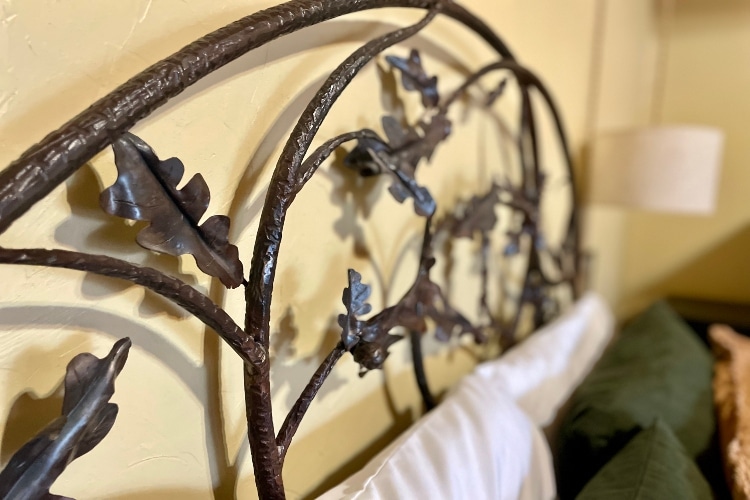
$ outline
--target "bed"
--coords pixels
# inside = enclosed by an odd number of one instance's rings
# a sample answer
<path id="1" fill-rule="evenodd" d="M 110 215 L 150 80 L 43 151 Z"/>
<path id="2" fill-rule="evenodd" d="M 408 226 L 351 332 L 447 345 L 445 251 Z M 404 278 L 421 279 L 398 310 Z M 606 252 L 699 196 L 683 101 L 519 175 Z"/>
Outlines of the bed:
<path id="1" fill-rule="evenodd" d="M 448 0 L 293 0 L 243 18 L 192 43 L 124 83 L 33 146 L 0 173 L 0 233 L 22 224 L 21 217 L 65 182 L 70 190 L 89 160 L 111 147 L 110 182 L 96 194 L 105 224 L 139 221 L 131 231 L 133 255 L 143 249 L 166 256 L 158 260 L 99 254 L 76 248 L 19 248 L 6 238 L 0 248 L 0 263 L 74 270 L 140 286 L 188 312 L 236 361 L 235 380 L 242 380 L 247 440 L 258 497 L 285 498 L 284 464 L 303 419 L 341 359 L 356 362 L 360 378 L 383 367 L 395 347 L 408 343 L 409 363 L 426 415 L 354 475 L 321 495 L 325 498 L 551 498 L 558 494 L 553 451 L 561 410 L 613 338 L 614 318 L 601 298 L 585 291 L 585 261 L 580 245 L 578 186 L 562 119 L 550 91 L 531 69 L 521 63 L 481 17 Z M 195 173 L 180 152 L 155 147 L 149 134 L 132 131 L 134 126 L 191 86 L 249 52 L 262 49 L 276 39 L 350 13 L 385 7 L 421 8 L 422 18 L 372 38 L 330 69 L 298 109 L 262 196 L 252 243 L 242 248 L 234 224 L 251 225 L 235 204 L 230 203 L 231 220 L 210 202 L 216 184 L 224 191 L 228 181 Z M 343 265 L 358 259 L 341 258 L 342 264 L 322 271 L 307 259 L 302 278 L 314 273 L 340 299 L 332 312 L 309 299 L 295 314 L 329 319 L 336 338 L 281 416 L 274 405 L 273 376 L 279 370 L 275 303 L 286 288 L 276 285 L 287 245 L 325 252 L 314 240 L 329 228 L 323 225 L 308 233 L 288 223 L 296 217 L 314 227 L 316 215 L 290 209 L 308 196 L 309 188 L 321 175 L 340 176 L 341 187 L 344 219 L 357 218 L 358 205 L 375 191 L 378 205 L 391 204 L 395 217 L 409 219 L 413 237 L 400 254 L 412 263 L 397 269 L 401 295 L 376 297 L 372 281 L 389 282 L 377 273 Z M 118 374 L 127 372 L 130 347 L 151 341 L 121 335 L 106 355 L 81 352 L 67 364 L 62 413 L 15 454 L 0 475 L 0 492 L 7 498 L 43 498 L 69 463 L 96 449 L 127 409 L 111 403 Z M 438 178 L 452 166 L 440 167 L 440 151 L 454 139 L 474 159 L 462 131 L 468 113 L 481 113 L 494 123 L 492 142 L 501 153 L 496 165 L 472 167 L 483 173 L 469 190 L 437 196 Z M 471 31 L 496 54 L 488 63 L 439 80 L 421 51 L 411 44 L 436 19 L 451 19 L 451 28 Z M 385 109 L 365 103 L 383 116 L 363 125 L 358 119 L 330 136 L 318 137 L 325 120 L 351 83 L 372 75 L 373 65 L 378 69 L 380 103 L 408 101 Z M 432 389 L 425 367 L 425 348 L 434 352 L 437 340 L 482 362 L 447 394 Z M 197 285 L 171 264 L 155 266 L 179 256 L 190 256 L 211 285 Z M 661 420 L 641 440 L 672 439 Z M 239 290 L 243 307 L 220 305 L 232 290 Z M 354 234 L 359 260 L 376 260 Z M 560 493 L 570 499 L 583 489 L 583 484 Z M 375 239 L 372 244 L 389 249 L 394 245 Z M 470 274 L 469 286 L 454 283 Z M 349 219 L 349 232 L 362 231 Z"/>

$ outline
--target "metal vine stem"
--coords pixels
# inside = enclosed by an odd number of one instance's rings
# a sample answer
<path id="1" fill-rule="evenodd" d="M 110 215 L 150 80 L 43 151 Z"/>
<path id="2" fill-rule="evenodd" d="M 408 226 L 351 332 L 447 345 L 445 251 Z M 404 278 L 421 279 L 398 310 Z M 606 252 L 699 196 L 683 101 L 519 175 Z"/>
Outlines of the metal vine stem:
<path id="1" fill-rule="evenodd" d="M 172 255 L 193 254 L 200 269 L 230 287 L 245 286 L 246 311 L 243 329 L 221 307 L 187 284 L 160 271 L 109 257 L 62 250 L 0 248 L 0 263 L 69 268 L 130 281 L 158 293 L 187 310 L 216 332 L 243 360 L 248 436 L 258 491 L 261 498 L 284 498 L 282 470 L 287 451 L 309 406 L 337 362 L 349 351 L 364 372 L 381 367 L 392 344 L 409 336 L 417 382 L 428 411 L 437 403 L 429 389 L 423 365 L 422 337 L 431 330 L 442 341 L 466 334 L 479 343 L 494 339 L 506 348 L 515 342 L 525 305 L 533 308 L 535 325 L 550 319 L 558 307 L 551 294 L 560 286 L 574 290 L 578 262 L 578 215 L 572 165 L 561 119 L 551 96 L 537 76 L 517 62 L 500 38 L 481 20 L 451 0 L 293 0 L 241 19 L 208 35 L 143 71 L 32 147 L 0 173 L 0 233 L 102 149 L 112 144 L 119 175 L 116 183 L 101 194 L 102 208 L 112 215 L 150 222 L 138 235 L 139 245 Z M 418 23 L 383 35 L 358 48 L 333 71 L 303 111 L 285 145 L 272 176 L 261 215 L 249 274 L 244 280 L 236 249 L 228 240 L 229 218 L 217 215 L 198 225 L 208 205 L 208 185 L 199 174 L 177 189 L 185 168 L 176 158 L 161 159 L 145 142 L 127 132 L 132 126 L 192 84 L 236 58 L 279 37 L 349 13 L 384 7 L 424 8 L 428 13 Z M 342 299 L 346 313 L 339 316 L 342 339 L 320 365 L 276 433 L 272 419 L 269 348 L 271 300 L 286 213 L 299 191 L 337 148 L 355 142 L 345 163 L 361 175 L 387 175 L 393 181 L 389 190 L 399 203 L 411 198 L 416 214 L 426 219 L 419 269 L 413 285 L 400 301 L 367 318 L 370 289 L 352 269 Z M 329 110 L 360 71 L 383 51 L 415 35 L 439 15 L 454 19 L 484 39 L 501 59 L 480 69 L 441 101 L 436 78 L 426 73 L 416 50 L 408 58 L 386 57 L 393 70 L 401 73 L 403 88 L 421 93 L 425 114 L 418 124 L 400 124 L 390 116 L 382 119 L 386 138 L 369 129 L 349 132 L 329 140 L 308 155 L 312 143 Z M 522 173 L 520 185 L 496 184 L 433 224 L 437 205 L 427 189 L 417 184 L 416 169 L 451 132 L 450 108 L 482 78 L 493 72 L 510 73 L 520 89 L 521 105 L 517 143 Z M 566 165 L 572 201 L 566 236 L 560 248 L 550 249 L 542 239 L 540 208 L 545 182 L 532 100 L 538 94 L 553 117 Z M 475 325 L 456 309 L 429 274 L 435 262 L 437 237 L 480 237 L 482 290 L 479 309 L 487 324 Z M 504 251 L 507 256 L 519 253 L 526 256 L 523 290 L 516 295 L 516 313 L 510 318 L 503 317 L 489 298 L 489 262 L 492 257 L 491 233 L 497 221 L 495 210 L 500 204 L 511 209 L 519 221 Z M 489 95 L 488 106 L 502 93 L 503 84 Z M 555 264 L 553 273 L 542 264 L 545 259 Z M 22 482 L 7 487 L 20 489 Z"/>

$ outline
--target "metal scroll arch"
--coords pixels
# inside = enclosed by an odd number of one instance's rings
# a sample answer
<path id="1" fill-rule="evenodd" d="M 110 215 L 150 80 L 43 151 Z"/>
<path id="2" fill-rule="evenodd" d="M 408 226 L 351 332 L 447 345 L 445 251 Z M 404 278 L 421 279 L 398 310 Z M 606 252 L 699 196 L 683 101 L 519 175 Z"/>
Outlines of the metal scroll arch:
<path id="1" fill-rule="evenodd" d="M 390 173 L 399 170 L 397 155 L 404 150 L 390 144 L 391 162 L 381 157 L 374 144 L 388 146 L 369 130 L 347 133 L 329 140 L 306 158 L 312 140 L 333 104 L 361 69 L 377 55 L 393 45 L 410 37 L 427 25 L 441 9 L 439 4 L 417 24 L 385 35 L 370 42 L 356 51 L 335 69 L 301 115 L 278 160 L 261 215 L 246 293 L 247 302 L 246 331 L 252 333 L 256 341 L 266 347 L 269 343 L 271 297 L 286 213 L 296 196 L 318 168 L 336 148 L 355 139 L 361 152 L 370 156 L 359 171 Z M 343 329 L 342 340 L 323 362 L 290 412 L 274 441 L 272 433 L 267 434 L 267 443 L 275 443 L 282 464 L 296 429 L 323 382 L 337 361 L 349 350 L 365 370 L 382 366 L 389 346 L 399 339 L 389 333 L 395 325 L 410 329 L 416 377 L 427 408 L 433 405 L 422 366 L 419 330 L 424 328 L 422 320 L 409 317 L 432 300 L 443 302 L 443 307 L 450 307 L 427 276 L 434 260 L 430 247 L 432 236 L 432 214 L 424 214 L 429 208 L 422 207 L 422 215 L 427 215 L 420 269 L 414 285 L 400 302 L 365 320 L 358 319 L 357 308 L 369 313 L 369 288 L 361 283 L 358 272 L 349 270 L 349 286 L 344 292 L 344 301 L 349 314 L 340 316 L 339 322 Z M 551 111 L 566 160 L 574 200 L 575 196 L 570 157 L 560 117 L 548 91 L 534 74 L 510 58 L 482 68 L 443 103 L 434 103 L 438 110 L 426 126 L 425 135 L 415 142 L 425 141 L 437 116 L 444 116 L 451 104 L 482 77 L 494 71 L 507 71 L 513 74 L 521 88 L 522 107 L 519 149 L 524 175 L 522 192 L 506 189 L 501 191 L 510 195 L 509 205 L 526 212 L 523 230 L 533 242 L 539 237 L 538 212 L 544 179 L 540 165 L 537 134 L 529 89 L 537 89 Z M 557 282 L 549 279 L 542 269 L 540 250 L 535 243 L 528 246 L 528 266 L 518 311 L 511 325 L 507 325 L 502 336 L 507 346 L 512 343 L 520 315 L 521 305 L 528 302 L 535 305 L 535 325 L 546 321 L 542 303 L 546 298 L 546 288 L 566 281 L 570 286 L 576 273 L 577 235 L 577 209 L 573 202 L 566 241 L 567 251 L 560 258 L 573 257 L 568 269 L 562 269 Z M 270 385 L 266 374 L 254 372 L 246 365 L 246 404 L 249 414 L 270 403 L 270 399 L 260 400 Z M 478 342 L 483 336 L 453 309 L 452 325 L 457 326 L 461 333 L 475 333 Z M 417 213 L 421 202 L 416 187 L 411 192 Z M 257 449 L 263 447 L 260 436 L 255 433 L 249 437 Z M 431 94 L 422 91 L 423 101 L 431 99 Z M 429 79 L 426 74 L 419 74 L 416 79 Z M 256 469 L 264 463 L 253 461 Z"/>
<path id="2" fill-rule="evenodd" d="M 348 313 L 341 315 L 342 340 L 319 367 L 286 418 L 277 435 L 274 429 L 271 405 L 269 347 L 271 297 L 286 213 L 299 191 L 336 148 L 350 141 L 357 141 L 358 157 L 351 160 L 360 173 L 395 175 L 418 206 L 419 188 L 398 164 L 413 162 L 411 174 L 422 156 L 431 154 L 431 149 L 409 156 L 409 152 L 442 124 L 435 117 L 445 117 L 451 104 L 482 77 L 497 70 L 512 73 L 522 93 L 518 147 L 523 176 L 521 187 L 493 185 L 488 192 L 474 198 L 474 208 L 488 202 L 505 204 L 522 214 L 523 222 L 518 237 L 531 242 L 525 246 L 528 262 L 519 305 L 533 304 L 537 325 L 549 318 L 543 306 L 549 290 L 559 285 L 574 287 L 578 264 L 578 217 L 571 159 L 560 116 L 548 91 L 535 75 L 516 62 L 501 40 L 482 21 L 451 0 L 336 0 L 329 2 L 294 0 L 247 17 L 202 38 L 136 76 L 27 151 L 0 174 L 0 232 L 108 144 L 126 148 L 128 140 L 138 153 L 159 168 L 154 152 L 123 134 L 134 124 L 199 79 L 241 55 L 280 36 L 347 13 L 382 7 L 419 7 L 429 11 L 420 22 L 379 37 L 358 49 L 334 70 L 301 115 L 278 160 L 263 207 L 250 270 L 245 286 L 246 314 L 244 330 L 225 311 L 190 286 L 161 272 L 108 257 L 58 250 L 0 248 L 0 262 L 77 269 L 131 281 L 159 293 L 192 313 L 220 335 L 244 361 L 244 372 L 248 434 L 258 491 L 262 498 L 284 498 L 282 471 L 285 455 L 306 410 L 335 364 L 348 351 L 366 370 L 381 366 L 389 345 L 395 341 L 390 332 L 395 325 L 405 327 L 411 335 L 417 379 L 427 406 L 433 405 L 421 365 L 420 332 L 424 319 L 415 318 L 412 311 L 439 301 L 438 313 L 462 333 L 472 333 L 472 326 L 449 305 L 429 276 L 432 237 L 437 230 L 466 231 L 465 216 L 472 208 L 471 202 L 451 220 L 432 223 L 432 214 L 427 212 L 419 275 L 414 286 L 399 303 L 365 320 L 358 317 L 369 312 L 368 289 L 351 270 L 343 299 Z M 426 95 L 431 82 L 420 66 L 409 66 L 410 61 L 402 60 L 401 74 L 414 70 L 413 83 L 431 110 L 432 121 L 399 144 L 390 137 L 386 141 L 371 130 L 355 131 L 330 139 L 308 156 L 309 148 L 328 111 L 359 71 L 376 56 L 424 28 L 439 14 L 459 21 L 486 40 L 504 59 L 480 69 L 442 103 Z M 558 272 L 551 277 L 542 264 L 548 250 L 537 244 L 539 233 L 539 209 L 545 177 L 540 166 L 537 128 L 531 102 L 533 90 L 539 94 L 552 115 L 569 175 L 572 202 L 565 241 L 551 259 Z M 513 341 L 520 313 L 508 324 L 496 324 L 506 345 Z"/>

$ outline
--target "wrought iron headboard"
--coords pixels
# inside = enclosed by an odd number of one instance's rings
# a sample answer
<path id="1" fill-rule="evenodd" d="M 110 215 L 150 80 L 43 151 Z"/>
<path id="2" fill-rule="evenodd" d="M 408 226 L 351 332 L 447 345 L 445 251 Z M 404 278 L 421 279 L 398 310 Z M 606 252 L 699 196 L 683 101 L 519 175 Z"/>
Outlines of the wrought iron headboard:
<path id="1" fill-rule="evenodd" d="M 143 71 L 32 147 L 0 173 L 0 233 L 104 148 L 113 146 L 118 174 L 116 182 L 100 194 L 101 209 L 112 215 L 151 223 L 138 234 L 138 243 L 145 248 L 173 255 L 192 254 L 202 272 L 219 279 L 227 288 L 245 287 L 246 311 L 244 328 L 208 297 L 176 277 L 112 257 L 65 250 L 0 248 L 0 263 L 68 268 L 120 279 L 145 287 L 181 306 L 218 334 L 243 361 L 248 436 L 258 491 L 261 498 L 284 498 L 282 470 L 286 453 L 306 411 L 337 361 L 349 351 L 363 372 L 382 367 L 392 343 L 407 338 L 412 344 L 414 372 L 427 410 L 435 405 L 422 366 L 421 338 L 433 324 L 435 336 L 443 340 L 467 333 L 477 342 L 508 348 L 522 337 L 521 319 L 525 311 L 533 311 L 533 326 L 539 326 L 557 314 L 563 296 L 575 297 L 579 263 L 578 216 L 572 164 L 561 120 L 550 93 L 533 73 L 518 62 L 502 41 L 484 22 L 452 0 L 293 0 L 242 19 L 208 35 Z M 284 35 L 353 12 L 384 7 L 413 7 L 428 11 L 417 24 L 385 34 L 360 47 L 334 69 L 301 114 L 278 159 L 262 211 L 249 273 L 245 276 L 236 247 L 228 241 L 229 217 L 215 215 L 200 223 L 208 207 L 209 187 L 199 174 L 178 190 L 185 169 L 177 158 L 162 159 L 145 141 L 127 132 L 132 126 L 200 79 L 246 53 Z M 334 151 L 347 144 L 349 148 L 344 164 L 362 176 L 389 176 L 391 194 L 399 203 L 410 199 L 415 215 L 425 220 L 417 275 L 411 288 L 397 303 L 370 316 L 369 289 L 355 270 L 349 270 L 339 322 L 341 337 L 294 404 L 278 432 L 274 429 L 271 402 L 269 346 L 272 295 L 286 215 L 297 194 Z M 443 97 L 415 49 L 406 57 L 386 56 L 387 63 L 400 75 L 404 90 L 419 92 L 424 112 L 417 123 L 404 123 L 393 117 L 383 118 L 384 136 L 370 128 L 334 136 L 310 153 L 312 142 L 331 107 L 364 66 L 391 47 L 407 40 L 439 16 L 451 17 L 484 39 L 497 53 L 498 61 L 477 70 L 457 88 Z M 439 218 L 435 198 L 419 182 L 416 170 L 452 132 L 449 112 L 483 76 L 496 73 L 512 76 L 522 99 L 516 142 L 520 163 L 520 181 L 500 180 Z M 117 409 L 110 402 L 115 377 L 122 368 L 131 342 L 124 339 L 116 343 L 108 358 L 79 355 L 69 364 L 62 421 L 47 428 L 32 447 L 24 447 L 0 476 L 0 492 L 6 495 L 23 491 L 44 494 L 68 462 L 93 448 L 113 425 Z M 473 323 L 455 308 L 429 274 L 445 238 L 476 238 L 480 243 L 482 321 Z M 532 102 L 537 97 L 550 111 L 566 164 L 570 198 L 564 238 L 556 247 L 543 239 L 540 208 L 547 183 L 539 151 L 538 126 Z M 521 291 L 506 299 L 515 304 L 511 315 L 488 297 L 489 267 L 492 239 L 500 204 L 514 212 L 503 255 L 525 260 Z M 500 98 L 507 84 L 505 80 L 485 97 L 487 108 Z"/>

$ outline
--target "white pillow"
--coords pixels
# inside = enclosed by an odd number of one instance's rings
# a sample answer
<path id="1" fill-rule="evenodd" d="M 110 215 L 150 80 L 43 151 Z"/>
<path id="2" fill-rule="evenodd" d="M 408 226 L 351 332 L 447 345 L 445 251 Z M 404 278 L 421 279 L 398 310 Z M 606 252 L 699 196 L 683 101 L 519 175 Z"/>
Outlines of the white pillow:
<path id="1" fill-rule="evenodd" d="M 603 299 L 589 292 L 568 311 L 498 359 L 478 366 L 473 374 L 466 377 L 444 401 L 371 461 L 360 471 L 320 498 L 327 499 L 481 499 L 550 499 L 556 496 L 554 473 L 549 447 L 539 428 L 553 420 L 558 409 L 593 366 L 612 335 L 614 324 L 613 316 Z"/>
<path id="2" fill-rule="evenodd" d="M 463 380 L 441 405 L 424 417 L 361 470 L 337 487 L 323 495 L 323 499 L 452 499 L 550 499 L 555 497 L 555 483 L 551 455 L 544 436 L 504 391 L 477 378 Z"/>
<path id="3" fill-rule="evenodd" d="M 614 316 L 603 298 L 590 291 L 575 303 L 567 312 L 543 327 L 498 359 L 479 365 L 470 377 L 477 377 L 489 384 L 497 384 L 512 397 L 537 426 L 548 426 L 554 419 L 558 410 L 593 367 L 611 338 L 614 330 Z"/>

